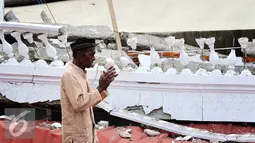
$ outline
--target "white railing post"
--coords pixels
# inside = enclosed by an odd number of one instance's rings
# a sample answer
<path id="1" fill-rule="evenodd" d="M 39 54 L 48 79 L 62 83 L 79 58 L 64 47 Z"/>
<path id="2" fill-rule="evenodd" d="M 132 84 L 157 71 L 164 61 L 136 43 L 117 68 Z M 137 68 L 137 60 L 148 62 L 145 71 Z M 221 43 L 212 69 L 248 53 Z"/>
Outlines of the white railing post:
<path id="1" fill-rule="evenodd" d="M 4 20 L 4 6 L 5 8 L 4 4 L 4 0 L 0 0 L 1 9 L 0 16 L 0 21 L 3 22 Z"/>

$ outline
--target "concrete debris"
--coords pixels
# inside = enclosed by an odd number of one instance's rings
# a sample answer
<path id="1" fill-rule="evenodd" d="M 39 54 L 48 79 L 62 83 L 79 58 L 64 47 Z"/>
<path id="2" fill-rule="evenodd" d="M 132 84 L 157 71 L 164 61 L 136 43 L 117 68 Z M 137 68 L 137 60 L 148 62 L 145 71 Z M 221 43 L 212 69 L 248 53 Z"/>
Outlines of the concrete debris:
<path id="1" fill-rule="evenodd" d="M 60 47 L 60 45 L 58 45 L 55 43 L 51 45 L 53 45 L 56 48 L 58 56 L 58 59 L 64 62 L 67 62 L 71 60 L 69 57 L 68 52 L 72 57 L 72 51 L 70 47 Z M 37 59 L 43 59 L 51 61 L 54 59 L 50 59 L 47 54 L 46 52 L 46 48 L 42 45 L 39 44 L 39 42 L 37 42 L 38 44 L 36 45 L 40 46 L 36 48 L 37 51 L 39 55 L 35 54 L 34 53 L 34 58 Z M 32 51 L 34 51 L 33 49 Z"/>
<path id="2" fill-rule="evenodd" d="M 62 127 L 63 126 L 59 123 L 56 122 L 50 125 L 51 130 L 57 129 L 61 129 Z"/>
<path id="3" fill-rule="evenodd" d="M 162 107 L 158 109 L 156 109 L 152 111 L 148 114 L 147 115 L 147 116 L 152 117 L 158 119 L 166 120 L 170 120 L 171 119 L 171 115 L 168 114 L 163 112 L 163 108 Z M 140 114 L 146 115 L 145 114 L 143 107 L 144 106 L 131 106 L 133 107 L 129 107 L 125 108 L 125 110 L 133 112 Z"/>
<path id="4" fill-rule="evenodd" d="M 142 124 L 150 126 L 156 128 L 166 131 L 175 133 L 181 135 L 190 136 L 185 138 L 186 139 L 190 138 L 191 136 L 197 138 L 199 138 L 207 140 L 228 141 L 249 142 L 254 142 L 255 140 L 255 135 L 253 134 L 228 134 L 216 133 L 210 132 L 206 130 L 199 129 L 188 127 L 182 126 L 184 125 L 179 125 L 161 120 L 158 120 L 154 118 L 151 118 L 147 116 L 123 110 L 114 110 L 110 112 L 110 115 L 122 118 Z"/>
<path id="5" fill-rule="evenodd" d="M 99 129 L 107 128 L 109 126 L 109 122 L 107 121 L 100 121 L 96 124 L 96 128 Z"/>
<path id="6" fill-rule="evenodd" d="M 149 129 L 144 129 L 144 132 L 149 136 L 157 136 L 161 134 L 160 132 Z"/>
<path id="7" fill-rule="evenodd" d="M 44 22 L 45 23 L 52 24 L 52 23 L 51 19 L 47 16 L 44 10 L 41 12 L 41 17 Z"/>
<path id="8" fill-rule="evenodd" d="M 254 56 L 255 54 L 255 46 L 253 42 L 250 42 L 249 41 L 248 46 L 245 50 L 245 52 L 243 48 L 242 51 L 243 52 L 244 52 L 248 55 Z"/>
<path id="9" fill-rule="evenodd" d="M 117 49 L 114 38 L 113 32 L 110 27 L 104 26 L 95 26 L 91 25 L 83 26 L 74 26 L 66 24 L 58 24 L 62 25 L 66 28 L 62 32 L 68 34 L 68 39 L 69 43 L 63 46 L 63 44 L 54 42 L 53 43 L 51 39 L 51 43 L 57 50 L 59 60 L 66 62 L 70 60 L 69 55 L 72 55 L 70 47 L 68 45 L 73 41 L 78 38 L 83 37 L 99 39 L 103 39 L 104 48 L 111 50 L 115 50 Z M 130 35 L 137 37 L 137 49 L 135 49 L 139 51 L 144 50 L 149 50 L 149 47 L 153 46 L 157 51 L 171 51 L 178 52 L 181 50 L 177 47 L 173 47 L 169 49 L 169 47 L 164 39 L 165 37 L 156 36 L 147 34 L 142 34 L 126 33 L 122 32 L 121 35 L 122 44 L 124 53 L 131 49 L 127 45 L 127 41 Z M 37 45 L 37 47 L 30 46 L 30 57 L 37 59 L 43 59 L 51 61 L 46 54 L 45 49 L 42 44 L 42 46 Z M 190 55 L 194 55 L 199 54 L 202 52 L 200 48 L 188 45 L 185 45 L 185 51 Z M 8 21 L 20 21 L 11 10 L 5 16 Z M 50 23 L 47 19 L 47 15 L 42 11 L 41 16 L 45 24 Z M 203 52 L 204 55 L 209 55 L 209 50 L 205 49 Z M 38 39 L 36 38 L 37 34 L 34 34 L 34 39 L 36 43 L 40 43 Z M 56 38 L 60 35 L 48 35 L 52 38 Z M 97 51 L 101 52 L 102 47 L 97 47 Z M 220 57 L 225 57 L 227 56 L 219 54 Z M 35 49 L 38 50 L 39 55 L 35 51 Z M 26 40 L 22 41 L 27 44 Z M 164 69 L 166 69 L 169 67 L 165 66 Z M 13 40 L 7 40 L 8 42 Z M 39 23 L 42 24 L 44 23 Z"/>
<path id="10" fill-rule="evenodd" d="M 78 26 L 74 26 L 67 24 L 53 24 L 56 25 L 60 25 L 65 27 L 59 31 L 61 32 L 59 33 L 63 33 L 68 35 L 68 42 L 73 41 L 78 38 L 84 37 L 88 38 L 103 39 L 114 39 L 113 31 L 112 31 L 110 27 L 102 25 L 95 26 L 95 25 Z M 5 20 L 8 21 L 19 22 L 19 20 L 16 16 L 12 10 L 11 10 L 5 14 Z M 44 22 L 45 23 L 35 23 L 38 24 L 45 24 L 49 25 L 51 21 L 47 20 L 47 15 L 42 10 L 41 17 Z M 56 38 L 59 36 L 58 34 L 54 35 L 53 34 L 49 34 L 48 37 Z M 39 41 L 37 37 L 38 34 L 34 34 L 33 37 L 35 41 Z M 7 31 L 7 32 L 4 33 L 7 35 L 11 34 Z"/>
<path id="11" fill-rule="evenodd" d="M 9 22 L 20 22 L 18 18 L 16 16 L 12 10 L 9 11 L 5 14 L 4 19 Z"/>
<path id="12" fill-rule="evenodd" d="M 0 115 L 0 120 L 7 120 L 11 121 L 11 118 L 7 116 L 3 115 L 1 117 Z"/>
<path id="13" fill-rule="evenodd" d="M 187 136 L 183 137 L 178 137 L 174 140 L 179 141 L 188 141 L 192 139 L 194 137 L 190 136 Z"/>
<path id="14" fill-rule="evenodd" d="M 96 53 L 95 58 L 96 56 L 96 62 L 100 65 L 105 65 L 106 61 L 105 59 L 110 57 L 110 58 L 114 60 L 116 65 L 120 68 L 122 69 L 123 68 L 121 63 L 120 62 L 118 51 L 114 50 L 104 49 L 101 50 L 103 51 Z M 129 61 L 129 67 L 130 65 L 133 69 L 137 68 L 137 66 L 124 51 L 121 52 L 122 56 L 126 57 Z"/>
<path id="15" fill-rule="evenodd" d="M 149 50 L 149 47 L 153 46 L 155 49 L 156 50 L 164 50 L 167 46 L 167 45 L 164 39 L 163 38 L 150 35 L 144 34 L 146 35 L 140 34 L 138 35 L 139 34 L 135 35 L 136 36 L 137 36 L 137 48 L 138 52 L 140 50 Z M 141 49 L 141 47 L 144 47 L 144 49 Z"/>
<path id="16" fill-rule="evenodd" d="M 63 24 L 59 24 L 65 26 L 65 31 L 62 32 L 67 33 L 68 33 L 68 41 L 73 41 L 78 38 L 83 37 L 89 38 L 102 39 L 112 39 L 114 38 L 113 31 L 107 26 L 96 26 L 92 25 L 82 26 L 74 26 Z M 57 36 L 56 34 L 55 36 Z"/>
<path id="17" fill-rule="evenodd" d="M 117 45 L 114 43 L 108 43 L 107 45 L 107 49 L 112 50 L 117 50 Z M 126 52 L 128 52 L 130 48 L 125 46 L 122 46 L 122 50 Z"/>
<path id="18" fill-rule="evenodd" d="M 51 130 L 57 129 L 61 129 L 62 127 L 62 125 L 61 124 L 56 122 L 51 124 L 50 123 L 42 122 L 37 126 L 47 128 Z"/>
<path id="19" fill-rule="evenodd" d="M 121 128 L 117 128 L 117 131 L 120 136 L 120 137 L 125 138 L 131 138 L 132 137 L 131 134 L 132 129 Z"/>
<path id="20" fill-rule="evenodd" d="M 44 122 L 42 122 L 37 126 L 41 127 L 50 128 L 50 125 L 52 124 L 48 124 Z"/>

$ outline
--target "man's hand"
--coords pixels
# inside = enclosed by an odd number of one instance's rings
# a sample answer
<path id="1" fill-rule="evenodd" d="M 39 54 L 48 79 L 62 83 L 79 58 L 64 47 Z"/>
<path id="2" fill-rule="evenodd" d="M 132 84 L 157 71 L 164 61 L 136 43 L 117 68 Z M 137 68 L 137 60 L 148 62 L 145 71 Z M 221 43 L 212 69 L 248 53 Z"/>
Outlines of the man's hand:
<path id="1" fill-rule="evenodd" d="M 115 78 L 118 74 L 116 72 L 114 67 L 110 67 L 107 71 L 102 74 L 99 80 L 99 86 L 96 88 L 100 91 L 98 92 L 102 92 L 102 91 L 107 89 L 110 84 Z"/>

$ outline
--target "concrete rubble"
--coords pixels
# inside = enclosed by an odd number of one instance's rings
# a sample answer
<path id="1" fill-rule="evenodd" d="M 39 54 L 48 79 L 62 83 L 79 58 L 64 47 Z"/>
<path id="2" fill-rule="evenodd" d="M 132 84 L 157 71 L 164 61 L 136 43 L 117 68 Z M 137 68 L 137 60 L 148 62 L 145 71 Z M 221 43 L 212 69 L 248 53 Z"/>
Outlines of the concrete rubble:
<path id="1" fill-rule="evenodd" d="M 113 116 L 114 116 L 126 119 L 132 121 L 147 125 L 156 128 L 166 131 L 174 133 L 185 136 L 184 138 L 178 138 L 178 140 L 188 140 L 192 138 L 193 137 L 207 140 L 218 141 L 230 141 L 247 142 L 251 142 L 255 141 L 255 135 L 253 134 L 245 135 L 247 134 L 227 134 L 215 133 L 204 130 L 189 127 L 185 127 L 185 126 L 172 123 L 161 120 L 159 120 L 143 115 L 123 110 L 113 110 L 109 113 Z"/>
<path id="2" fill-rule="evenodd" d="M 141 107 L 129 107 L 125 109 L 133 112 L 128 112 L 119 110 L 107 109 L 109 107 L 104 107 L 111 115 L 127 119 L 144 124 L 169 131 L 178 133 L 186 136 L 175 139 L 181 141 L 186 141 L 192 139 L 193 136 L 209 140 L 227 141 L 230 140 L 243 142 L 250 141 L 255 141 L 255 135 L 230 135 L 211 133 L 207 131 L 198 130 L 177 125 L 171 123 L 167 123 L 163 121 L 158 121 L 155 119 L 171 119 L 171 115 L 163 113 L 162 109 L 153 110 L 150 114 L 146 115 L 145 114 Z M 66 25 L 62 24 L 66 27 L 66 31 L 68 34 L 68 38 L 69 42 L 81 37 L 93 38 L 103 40 L 106 46 L 104 48 L 100 48 L 96 55 L 97 59 L 95 60 L 105 62 L 104 60 L 106 57 L 110 57 L 116 61 L 117 61 L 117 65 L 121 66 L 118 62 L 118 58 L 114 39 L 112 30 L 106 26 L 76 26 Z M 137 35 L 137 51 L 149 50 L 149 47 L 152 46 L 158 51 L 171 51 L 178 52 L 181 50 L 175 47 L 173 49 L 169 49 L 164 39 L 165 37 L 156 36 L 148 34 L 122 33 L 121 34 L 121 38 L 123 46 L 124 51 L 127 51 L 131 49 L 126 43 L 129 34 Z M 70 60 L 69 55 L 72 55 L 70 47 L 61 45 L 61 44 L 53 40 L 52 39 L 51 43 L 57 50 L 58 55 L 60 60 L 66 62 Z M 45 49 L 41 43 L 37 42 L 36 48 L 30 47 L 30 56 L 36 59 L 43 59 L 50 60 L 46 54 Z M 163 60 L 162 65 L 163 70 L 166 71 L 169 67 L 173 67 L 180 71 L 184 68 L 178 60 L 173 60 L 172 58 Z M 193 72 L 200 68 L 203 68 L 207 70 L 212 70 L 212 66 L 207 63 L 199 63 L 191 62 L 188 67 Z M 189 45 L 185 46 L 187 54 L 192 55 L 201 54 L 201 50 L 197 47 Z M 105 121 L 101 121 L 96 125 L 99 129 L 108 127 L 109 122 Z M 130 138 L 129 130 L 125 130 L 123 131 L 119 131 L 120 136 L 124 137 Z M 13 21 L 20 22 L 16 17 L 10 16 L 11 11 L 9 14 L 4 17 Z M 40 126 L 46 126 L 53 129 L 60 128 L 59 126 L 50 124 L 51 126 L 42 123 Z M 14 41 L 12 44 L 15 51 L 17 51 L 17 43 Z M 158 133 L 151 130 L 146 130 L 147 134 L 154 134 Z M 236 71 L 242 71 L 244 67 L 236 67 Z M 203 53 L 206 55 L 209 55 L 209 50 L 205 49 Z M 225 67 L 220 67 L 222 71 L 226 72 L 227 68 Z M 133 68 L 138 67 L 132 61 L 131 65 Z M 52 38 L 56 38 L 57 35 L 51 35 Z M 122 52 L 124 56 L 128 57 L 126 53 Z M 218 54 L 222 57 L 226 57 L 226 55 Z M 254 67 L 252 69 L 253 75 L 255 73 Z M 39 55 L 35 52 L 35 48 L 37 51 Z M 16 56 L 20 55 L 16 52 Z M 0 55 L 1 53 L 1 49 L 0 47 Z M 140 113 L 141 115 L 136 114 Z"/>
<path id="3" fill-rule="evenodd" d="M 181 135 L 174 140 L 179 141 L 187 141 L 191 140 L 194 141 L 197 140 L 193 138 L 198 138 L 211 141 L 212 142 L 236 141 L 239 142 L 251 142 L 255 141 L 255 135 L 253 134 L 229 134 L 217 133 L 211 132 L 207 130 L 198 129 L 185 126 L 172 123 L 157 119 L 158 118 L 151 117 L 130 111 L 124 110 L 118 110 L 114 109 L 105 103 L 104 102 L 100 103 L 98 107 L 103 109 L 105 108 L 107 112 L 109 112 L 110 115 L 114 116 L 128 120 L 139 123 L 143 125 L 145 129 L 144 131 L 146 134 L 150 134 L 152 136 L 160 133 L 156 130 L 165 131 L 179 135 Z M 122 130 L 121 134 L 126 137 L 130 137 L 128 133 L 129 131 L 122 129 Z M 153 128 L 157 129 L 155 130 L 151 128 Z M 145 128 L 148 127 L 150 128 Z"/>
<path id="4" fill-rule="evenodd" d="M 102 57 L 106 57 L 110 55 L 110 57 L 114 58 L 115 50 L 117 50 L 114 37 L 113 32 L 110 27 L 104 26 L 95 26 L 91 25 L 83 26 L 73 26 L 65 24 L 60 24 L 65 26 L 67 28 L 64 32 L 68 33 L 68 42 L 67 46 L 62 44 L 56 39 L 58 35 L 51 35 L 50 43 L 56 48 L 58 54 L 58 58 L 64 62 L 68 62 L 71 58 L 72 53 L 70 48 L 68 44 L 74 40 L 80 37 L 94 38 L 100 40 L 102 40 L 105 47 L 103 47 L 104 51 L 97 56 L 98 60 L 102 59 Z M 178 52 L 181 50 L 176 47 L 169 48 L 164 38 L 172 34 L 163 35 L 165 34 L 157 34 L 157 36 L 148 34 L 143 34 L 129 33 L 123 32 L 120 34 L 124 53 L 127 57 L 126 52 L 132 49 L 127 44 L 127 40 L 130 35 L 137 36 L 137 51 L 149 51 L 149 47 L 153 46 L 156 51 L 169 51 Z M 29 45 L 30 49 L 30 56 L 32 60 L 43 59 L 49 61 L 53 60 L 47 57 L 46 51 L 42 44 L 36 37 L 38 35 L 34 35 L 34 40 L 36 41 L 36 45 Z M 173 67 L 180 71 L 184 68 L 178 60 L 174 60 L 171 58 L 167 58 L 161 57 L 163 58 L 161 66 L 164 72 L 170 67 Z M 212 66 L 208 63 L 205 62 L 201 64 L 201 63 L 192 62 L 187 66 L 193 72 L 194 72 L 201 68 L 208 70 L 212 70 Z M 197 54 L 201 54 L 201 49 L 197 46 L 193 46 L 186 44 L 185 46 L 185 50 L 190 56 L 194 56 Z M 15 15 L 13 11 L 6 12 L 5 19 L 8 21 L 14 21 L 19 22 L 19 19 Z M 6 38 L 7 36 L 7 41 L 13 44 L 13 49 L 14 47 L 16 57 L 19 57 L 19 54 L 17 52 L 17 44 L 15 40 L 7 33 Z M 46 23 L 50 22 L 44 19 L 47 19 L 47 15 L 42 11 L 41 19 Z M 209 51 L 206 47 L 203 52 L 203 55 L 209 55 Z M 235 68 L 238 73 L 245 67 L 241 66 Z M 223 66 L 219 68 L 224 72 L 227 71 L 227 67 Z M 225 58 L 228 55 L 219 54 L 219 57 Z M 102 47 L 98 47 L 98 51 L 101 51 Z M 253 67 L 250 68 L 250 70 L 254 73 Z M 137 67 L 133 62 L 132 63 L 133 67 Z M 27 44 L 27 40 L 23 40 L 24 43 Z M 111 50 L 112 54 L 107 53 Z M 252 49 L 248 51 L 251 53 Z"/>

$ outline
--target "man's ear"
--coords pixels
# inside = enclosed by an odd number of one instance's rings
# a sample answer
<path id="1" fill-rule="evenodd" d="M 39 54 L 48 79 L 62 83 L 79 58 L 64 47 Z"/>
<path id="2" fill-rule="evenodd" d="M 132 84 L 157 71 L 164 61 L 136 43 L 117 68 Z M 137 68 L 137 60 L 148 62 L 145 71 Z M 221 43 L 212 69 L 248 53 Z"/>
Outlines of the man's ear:
<path id="1" fill-rule="evenodd" d="M 77 57 L 81 57 L 82 56 L 83 52 L 79 51 L 77 51 Z"/>

